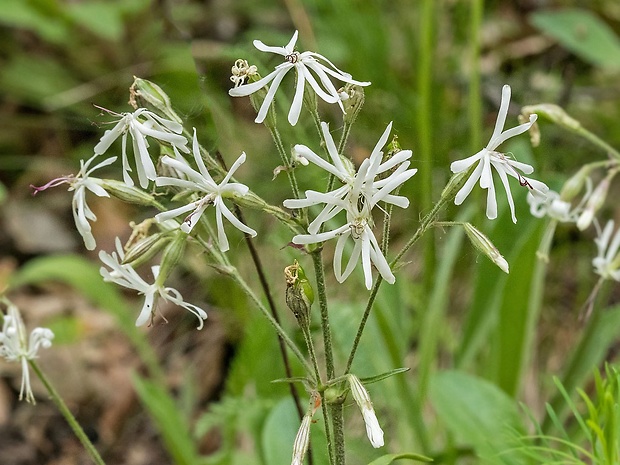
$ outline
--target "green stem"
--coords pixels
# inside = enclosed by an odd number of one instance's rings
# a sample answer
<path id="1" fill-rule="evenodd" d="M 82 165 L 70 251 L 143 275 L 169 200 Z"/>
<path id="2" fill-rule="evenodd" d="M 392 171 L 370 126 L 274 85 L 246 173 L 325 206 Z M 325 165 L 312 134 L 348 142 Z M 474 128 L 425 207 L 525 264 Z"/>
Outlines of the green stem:
<path id="1" fill-rule="evenodd" d="M 91 457 L 96 465 L 105 465 L 105 463 L 92 443 L 88 438 L 84 431 L 75 418 L 54 387 L 53 387 L 48 379 L 40 369 L 37 363 L 33 360 L 29 360 L 30 365 L 47 390 L 52 400 L 70 426 L 76 436 L 80 441 Z"/>
<path id="2" fill-rule="evenodd" d="M 468 40 L 470 41 L 470 71 L 468 101 L 467 107 L 469 123 L 470 137 L 470 148 L 473 153 L 477 152 L 481 146 L 482 130 L 482 118 L 479 58 L 480 60 L 480 37 L 481 25 L 484 8 L 484 4 L 483 0 L 471 0 L 471 5 Z"/>
<path id="3" fill-rule="evenodd" d="M 399 261 L 402 257 L 423 235 L 434 223 L 441 209 L 450 201 L 454 198 L 456 194 L 472 171 L 473 167 L 466 172 L 457 174 L 452 177 L 444 190 L 440 199 L 433 207 L 431 211 L 425 216 L 417 230 L 389 265 L 392 270 L 398 267 Z M 356 352 L 369 315 L 377 295 L 380 286 L 383 280 L 380 274 L 371 291 L 364 313 L 360 322 L 347 363 L 345 373 L 349 373 Z"/>
<path id="4" fill-rule="evenodd" d="M 419 22 L 419 33 L 418 37 L 419 49 L 419 56 L 416 64 L 418 73 L 417 78 L 417 92 L 419 97 L 416 115 L 419 149 L 420 165 L 426 168 L 421 172 L 420 187 L 420 211 L 425 212 L 432 207 L 432 194 L 433 190 L 432 181 L 434 157 L 432 151 L 433 126 L 431 119 L 433 114 L 432 103 L 432 83 L 435 11 L 436 0 L 423 0 Z M 426 287 L 430 288 L 434 274 L 435 258 L 435 249 L 433 237 L 430 236 L 424 246 L 424 279 Z"/>
<path id="5" fill-rule="evenodd" d="M 287 169 L 285 169 L 293 194 L 294 198 L 300 198 L 300 194 L 298 185 L 294 171 L 289 156 L 286 151 L 279 132 L 275 126 L 268 125 L 268 128 L 274 141 L 277 150 L 280 156 L 283 166 Z"/>
<path id="6" fill-rule="evenodd" d="M 326 374 L 328 383 L 333 378 L 335 373 L 331 335 L 327 302 L 327 298 L 321 249 L 318 249 L 311 252 L 314 267 L 317 290 L 319 301 L 325 357 Z M 323 413 L 325 418 L 325 424 L 328 449 L 331 464 L 343 465 L 344 462 L 339 462 L 337 451 L 340 447 L 340 444 L 344 445 L 344 437 L 343 429 L 337 427 L 333 408 L 326 409 L 324 401 Z M 327 414 L 331 414 L 331 421 L 334 428 L 332 440 L 329 424 L 330 418 Z"/>
<path id="7" fill-rule="evenodd" d="M 378 292 L 380 286 L 383 281 L 382 275 L 379 275 L 372 289 L 363 315 L 358 328 L 346 366 L 345 374 L 349 373 L 363 332 L 368 318 Z"/>
<path id="8" fill-rule="evenodd" d="M 602 139 L 582 126 L 580 126 L 575 132 L 579 135 L 605 151 L 617 160 L 620 160 L 620 152 Z"/>
<path id="9" fill-rule="evenodd" d="M 334 436 L 334 447 L 335 465 L 345 465 L 345 447 L 344 424 L 343 406 L 342 402 L 338 402 L 338 403 L 330 405 L 330 408 L 332 423 L 334 430 L 333 434 Z"/>
<path id="10" fill-rule="evenodd" d="M 313 261 L 320 308 L 321 320 L 321 324 L 323 335 L 325 355 L 327 381 L 331 380 L 334 376 L 335 372 L 333 355 L 333 351 L 327 303 L 327 298 L 321 250 L 317 249 L 310 253 Z"/>

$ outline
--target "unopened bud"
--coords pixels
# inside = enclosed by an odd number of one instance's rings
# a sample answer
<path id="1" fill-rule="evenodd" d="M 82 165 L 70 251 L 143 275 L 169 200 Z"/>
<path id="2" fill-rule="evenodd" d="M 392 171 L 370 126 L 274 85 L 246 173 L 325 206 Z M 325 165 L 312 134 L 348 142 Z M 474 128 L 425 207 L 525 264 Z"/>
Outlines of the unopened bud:
<path id="1" fill-rule="evenodd" d="M 164 250 L 162 257 L 159 274 L 157 278 L 157 284 L 163 286 L 168 277 L 184 255 L 184 253 L 187 241 L 187 234 L 183 233 L 182 231 L 178 230 L 173 238 Z"/>
<path id="2" fill-rule="evenodd" d="M 461 188 L 464 184 L 466 180 L 470 175 L 473 168 L 470 168 L 470 170 L 460 172 L 452 175 L 447 184 L 444 188 L 441 195 L 441 199 L 445 199 L 447 201 L 453 200 L 457 193 Z"/>
<path id="3" fill-rule="evenodd" d="M 365 95 L 363 87 L 353 84 L 348 83 L 342 88 L 338 92 L 341 98 L 345 113 L 344 118 L 344 123 L 351 126 L 355 121 L 363 106 L 365 99 Z"/>
<path id="4" fill-rule="evenodd" d="M 588 199 L 582 213 L 577 220 L 577 228 L 580 230 L 585 230 L 591 223 L 595 214 L 603 205 L 606 199 L 611 181 L 609 176 L 602 180 L 594 190 Z"/>
<path id="5" fill-rule="evenodd" d="M 100 183 L 104 189 L 115 197 L 123 201 L 134 204 L 146 206 L 158 206 L 158 203 L 152 195 L 134 186 L 129 186 L 121 181 L 105 179 Z"/>
<path id="6" fill-rule="evenodd" d="M 166 117 L 180 124 L 184 123 L 172 108 L 171 101 L 167 94 L 156 84 L 150 81 L 140 78 L 134 77 L 134 82 L 130 89 L 130 103 L 136 107 L 135 98 L 137 97 L 166 115 Z"/>
<path id="7" fill-rule="evenodd" d="M 310 312 L 311 306 L 314 300 L 314 293 L 302 267 L 298 263 L 296 259 L 294 264 L 286 267 L 284 271 L 285 273 L 287 287 L 286 289 L 285 298 L 287 305 L 294 315 L 302 328 L 307 329 L 310 324 Z"/>
<path id="8" fill-rule="evenodd" d="M 165 246 L 169 241 L 169 236 L 164 233 L 154 233 L 156 234 L 149 235 L 140 239 L 128 248 L 122 263 L 125 264 L 129 264 L 133 268 L 137 268 L 146 263 L 165 247 Z"/>
<path id="9" fill-rule="evenodd" d="M 508 274 L 509 272 L 509 265 L 499 251 L 489 239 L 470 223 L 464 223 L 463 225 L 465 232 L 473 246 L 478 250 L 484 254 L 503 271 Z"/>
<path id="10" fill-rule="evenodd" d="M 563 186 L 560 193 L 560 198 L 565 201 L 569 202 L 579 195 L 588 179 L 589 175 L 593 168 L 591 165 L 585 165 L 566 181 Z"/>

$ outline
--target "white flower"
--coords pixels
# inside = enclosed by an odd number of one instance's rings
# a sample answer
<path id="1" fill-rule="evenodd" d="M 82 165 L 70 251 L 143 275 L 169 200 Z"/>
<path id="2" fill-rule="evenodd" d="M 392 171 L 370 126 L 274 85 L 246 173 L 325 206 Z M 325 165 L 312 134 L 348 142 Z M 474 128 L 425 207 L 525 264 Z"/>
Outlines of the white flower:
<path id="1" fill-rule="evenodd" d="M 157 296 L 182 307 L 195 315 L 199 320 L 198 330 L 203 327 L 203 320 L 207 318 L 206 312 L 200 308 L 184 301 L 180 293 L 175 288 L 165 287 L 158 283 L 159 266 L 153 266 L 152 271 L 154 278 L 154 284 L 149 284 L 143 280 L 133 268 L 127 264 L 122 264 L 124 257 L 124 252 L 120 240 L 116 237 L 116 251 L 109 254 L 104 251 L 99 251 L 99 258 L 109 269 L 101 266 L 100 273 L 106 282 L 113 282 L 123 287 L 137 291 L 145 296 L 145 300 L 140 313 L 136 321 L 136 326 L 140 326 L 146 323 L 154 313 L 154 307 Z"/>
<path id="2" fill-rule="evenodd" d="M 618 252 L 620 248 L 620 229 L 616 231 L 612 240 L 612 235 L 614 228 L 614 220 L 609 220 L 603 230 L 595 240 L 599 252 L 592 262 L 595 272 L 605 279 L 611 279 L 616 281 L 620 281 L 620 255 Z"/>
<path id="3" fill-rule="evenodd" d="M 355 401 L 358 405 L 361 411 L 366 427 L 367 436 L 374 448 L 378 448 L 384 446 L 384 433 L 380 426 L 373 407 L 368 393 L 358 378 L 354 375 L 349 374 L 347 378 L 349 382 L 352 395 Z"/>
<path id="4" fill-rule="evenodd" d="M 515 210 L 507 175 L 516 178 L 521 186 L 527 186 L 533 194 L 542 196 L 549 188 L 543 183 L 526 177 L 519 173 L 530 174 L 534 171 L 532 166 L 512 159 L 505 154 L 496 151 L 497 147 L 511 137 L 521 134 L 530 129 L 537 119 L 537 114 L 530 115 L 529 122 L 507 130 L 503 131 L 508 111 L 511 91 L 510 86 L 503 85 L 500 108 L 493 133 L 487 146 L 477 153 L 465 159 L 453 162 L 451 166 L 452 172 L 457 173 L 467 171 L 474 163 L 478 162 L 477 166 L 470 177 L 456 195 L 455 204 L 460 205 L 471 192 L 476 182 L 480 179 L 480 187 L 487 190 L 487 205 L 486 214 L 489 219 L 495 219 L 497 215 L 497 204 L 491 167 L 495 168 L 506 191 L 513 222 L 516 222 Z"/>
<path id="5" fill-rule="evenodd" d="M 285 61 L 277 66 L 273 72 L 255 82 L 237 86 L 229 90 L 229 95 L 236 97 L 249 95 L 261 89 L 268 84 L 271 83 L 265 99 L 260 108 L 255 122 L 260 123 L 264 121 L 278 87 L 286 74 L 294 68 L 296 72 L 296 90 L 288 116 L 288 120 L 291 125 L 296 125 L 301 111 L 305 82 L 307 81 L 319 97 L 328 103 L 337 103 L 344 113 L 344 108 L 337 90 L 329 76 L 333 77 L 343 82 L 364 86 L 370 85 L 370 82 L 361 82 L 353 80 L 351 75 L 340 70 L 330 61 L 322 55 L 308 51 L 300 53 L 293 50 L 299 36 L 296 30 L 286 47 L 267 46 L 261 40 L 256 40 L 252 43 L 260 51 L 273 53 L 283 56 Z M 314 76 L 310 71 L 314 72 L 319 79 L 320 84 Z"/>
<path id="6" fill-rule="evenodd" d="M 46 328 L 34 328 L 27 339 L 26 329 L 18 309 L 14 304 L 5 301 L 8 307 L 7 312 L 4 316 L 2 332 L 0 332 L 0 356 L 4 357 L 7 361 L 21 363 L 22 371 L 22 376 L 19 400 L 25 399 L 27 402 L 36 403 L 34 397 L 31 387 L 30 381 L 28 361 L 35 359 L 40 348 L 50 348 L 54 335 L 52 331 Z"/>
<path id="7" fill-rule="evenodd" d="M 154 113 L 141 107 L 132 113 L 114 114 L 121 118 L 111 130 L 106 130 L 93 152 L 98 155 L 105 153 L 114 141 L 122 135 L 122 152 L 123 180 L 128 186 L 133 186 L 134 182 L 129 174 L 132 170 L 127 157 L 127 135 L 131 134 L 134 155 L 140 187 L 147 188 L 149 180 L 155 180 L 157 175 L 154 164 L 148 150 L 149 145 L 147 139 L 147 135 L 161 142 L 165 142 L 185 153 L 189 153 L 187 146 L 187 139 L 181 135 L 182 125 L 178 123 L 161 117 Z"/>
<path id="8" fill-rule="evenodd" d="M 229 251 L 229 244 L 224 230 L 222 216 L 229 220 L 233 226 L 245 233 L 256 236 L 256 231 L 250 228 L 237 219 L 224 203 L 225 197 L 244 196 L 249 190 L 248 186 L 235 182 L 229 182 L 235 172 L 245 161 L 246 156 L 243 152 L 232 166 L 222 181 L 218 185 L 213 179 L 207 169 L 201 156 L 195 130 L 194 128 L 193 145 L 193 152 L 195 161 L 199 169 L 199 173 L 185 163 L 166 156 L 162 157 L 162 163 L 185 175 L 187 179 L 180 179 L 169 177 L 156 177 L 156 186 L 174 186 L 207 194 L 199 200 L 169 211 L 157 214 L 155 218 L 159 223 L 189 212 L 193 212 L 186 217 L 181 225 L 181 229 L 187 233 L 191 232 L 201 216 L 208 206 L 214 204 L 216 211 L 216 219 L 219 246 L 222 251 Z"/>
<path id="9" fill-rule="evenodd" d="M 395 283 L 395 278 L 384 256 L 371 228 L 373 224 L 372 217 L 368 209 L 364 207 L 361 211 L 349 203 L 347 213 L 347 224 L 327 232 L 293 236 L 292 243 L 302 245 L 323 242 L 338 237 L 335 249 L 333 266 L 336 279 L 341 283 L 348 278 L 361 258 L 366 288 L 370 290 L 373 282 L 371 264 L 375 266 L 383 278 L 390 284 Z M 353 238 L 354 246 L 343 273 L 342 266 L 344 249 L 349 238 Z"/>
<path id="10" fill-rule="evenodd" d="M 84 241 L 85 245 L 88 250 L 94 250 L 96 246 L 96 242 L 93 235 L 89 221 L 96 221 L 96 216 L 89 207 L 86 202 L 86 192 L 87 190 L 100 197 L 109 197 L 109 195 L 102 186 L 102 180 L 97 178 L 89 177 L 93 172 L 98 169 L 112 164 L 118 157 L 112 157 L 104 160 L 92 167 L 89 166 L 97 156 L 97 154 L 85 162 L 81 159 L 80 163 L 81 167 L 77 175 L 70 175 L 57 178 L 40 187 L 30 186 L 35 190 L 33 195 L 43 190 L 63 184 L 70 184 L 69 191 L 74 191 L 74 195 L 72 201 L 72 211 L 77 229 Z"/>
<path id="11" fill-rule="evenodd" d="M 336 245 L 334 260 L 334 273 L 337 280 L 342 283 L 352 272 L 361 256 L 365 280 L 365 285 L 369 290 L 372 286 L 372 276 L 371 265 L 373 263 L 387 283 L 393 284 L 395 279 L 371 229 L 373 225 L 372 210 L 381 201 L 404 208 L 408 207 L 409 201 L 406 197 L 390 194 L 416 173 L 417 169 L 407 169 L 410 164 L 407 160 L 413 155 L 410 150 L 399 151 L 386 161 L 383 161 L 383 148 L 391 130 L 390 122 L 367 160 L 363 161 L 356 173 L 352 163 L 339 155 L 326 123 L 321 123 L 327 149 L 333 164 L 328 163 L 306 146 L 298 145 L 293 148 L 303 157 L 337 177 L 344 185 L 328 193 L 322 193 L 310 190 L 305 192 L 306 199 L 290 199 L 283 201 L 286 208 L 303 208 L 325 203 L 324 208 L 310 224 L 308 228 L 308 234 L 297 235 L 291 241 L 296 244 L 308 244 L 322 242 L 340 236 Z M 345 225 L 327 232 L 319 233 L 321 226 L 342 211 L 346 211 L 347 221 Z M 344 249 L 349 236 L 354 240 L 354 247 L 343 273 L 342 262 Z M 395 168 L 386 178 L 375 181 L 376 176 L 387 172 Z"/>

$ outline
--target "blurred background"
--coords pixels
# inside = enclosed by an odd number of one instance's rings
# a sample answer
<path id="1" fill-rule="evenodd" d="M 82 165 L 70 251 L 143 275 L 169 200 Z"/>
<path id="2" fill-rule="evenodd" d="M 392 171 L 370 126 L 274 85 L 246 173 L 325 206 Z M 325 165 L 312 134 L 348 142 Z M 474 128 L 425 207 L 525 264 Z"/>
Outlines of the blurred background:
<path id="1" fill-rule="evenodd" d="M 412 148 L 418 173 L 402 192 L 412 199 L 412 206 L 393 218 L 394 248 L 408 238 L 449 179 L 449 163 L 477 152 L 490 138 L 504 84 L 511 84 L 513 98 L 506 127 L 516 126 L 521 106 L 544 102 L 557 104 L 612 146 L 620 148 L 620 3 L 615 0 L 424 1 L 408 0 L 175 0 L 1 0 L 0 5 L 0 287 L 21 308 L 28 326 L 45 325 L 56 331 L 55 345 L 41 355 L 41 364 L 110 465 L 191 463 L 183 447 L 207 457 L 202 463 L 287 464 L 297 426 L 285 384 L 270 383 L 284 375 L 273 331 L 235 286 L 207 266 L 201 254 L 189 254 L 170 284 L 210 315 L 203 331 L 194 331 L 195 321 L 177 307 L 161 309 L 167 320 L 139 331 L 131 328 L 141 301 L 97 280 L 97 254 L 86 252 L 73 224 L 70 193 L 61 187 L 32 196 L 30 185 L 41 185 L 58 176 L 76 173 L 114 117 L 93 105 L 117 112 L 131 111 L 128 89 L 136 76 L 154 81 L 164 89 L 189 128 L 196 127 L 203 146 L 232 162 L 244 150 L 249 158 L 237 177 L 276 206 L 290 195 L 283 175 L 271 180 L 279 159 L 267 130 L 253 122 L 255 114 L 247 98 L 229 98 L 230 69 L 236 59 L 245 58 L 265 76 L 279 60 L 252 47 L 252 40 L 282 46 L 299 30 L 297 49 L 317 51 L 359 80 L 371 81 L 364 107 L 350 137 L 347 152 L 356 161 L 365 159 L 390 120 L 402 148 Z M 597 279 L 591 271 L 594 232 L 558 227 L 548 268 L 539 269 L 535 255 L 545 224 L 529 215 L 524 191 L 516 194 L 518 225 L 504 211 L 493 224 L 482 217 L 483 195 L 472 196 L 461 209 L 451 207 L 444 218 L 468 218 L 489 235 L 511 264 L 511 276 L 505 276 L 449 229 L 436 228 L 409 256 L 394 286 L 384 286 L 353 371 L 363 377 L 403 366 L 413 369 L 407 375 L 372 386 L 370 391 L 388 437 L 386 452 L 421 451 L 441 462 L 466 463 L 478 449 L 475 440 L 461 439 L 443 413 L 451 411 L 447 399 L 427 400 L 436 374 L 455 369 L 484 380 L 516 402 L 524 402 L 542 422 L 545 405 L 556 392 L 550 375 L 558 375 L 571 387 L 586 387 L 593 367 L 618 358 L 618 311 L 589 325 L 577 318 Z M 0 464 L 90 464 L 41 386 L 35 385 L 36 407 L 17 402 L 20 367 L 0 364 Z M 541 120 L 542 143 L 534 149 L 525 135 L 503 148 L 536 167 L 536 176 L 555 190 L 584 163 L 607 157 L 597 146 Z M 254 211 L 247 211 L 248 223 L 260 232 L 257 240 L 286 326 L 302 341 L 283 302 L 283 268 L 301 255 L 287 246 L 290 232 Z M 338 289 L 327 266 L 338 360 L 343 363 L 366 299 L 359 273 Z M 111 199 L 89 199 L 98 220 L 93 226 L 99 249 L 112 250 L 116 235 L 126 240 L 132 230 L 127 226 L 154 214 Z M 366 463 L 381 454 L 368 446 L 354 405 L 348 407 L 351 463 Z M 143 353 L 135 348 L 144 341 L 161 367 L 171 398 L 135 380 L 144 372 Z M 312 120 L 303 113 L 300 125 L 282 128 L 284 140 L 319 148 Z M 256 282 L 240 234 L 231 233 L 231 258 L 250 282 Z M 338 108 L 320 107 L 334 131 L 342 125 Z M 156 414 L 161 399 L 174 399 L 175 418 Z M 614 217 L 618 186 L 613 186 L 603 216 Z M 284 123 L 289 103 L 280 95 L 275 101 L 279 120 Z M 309 169 L 302 189 L 323 181 L 319 172 Z M 610 285 L 601 305 L 612 305 L 620 295 Z M 587 341 L 587 360 L 575 361 L 582 352 Z"/>

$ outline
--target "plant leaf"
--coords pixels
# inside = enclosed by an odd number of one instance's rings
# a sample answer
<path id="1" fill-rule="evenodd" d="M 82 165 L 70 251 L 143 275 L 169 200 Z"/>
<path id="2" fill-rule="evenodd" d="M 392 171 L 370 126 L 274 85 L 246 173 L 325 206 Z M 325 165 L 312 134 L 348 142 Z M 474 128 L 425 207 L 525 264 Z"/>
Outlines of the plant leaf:
<path id="1" fill-rule="evenodd" d="M 589 11 L 580 9 L 562 9 L 564 10 L 542 11 L 532 14 L 530 18 L 533 25 L 546 34 L 552 37 L 568 50 L 591 64 L 605 68 L 620 70 L 620 40 L 611 28 L 599 18 Z"/>

